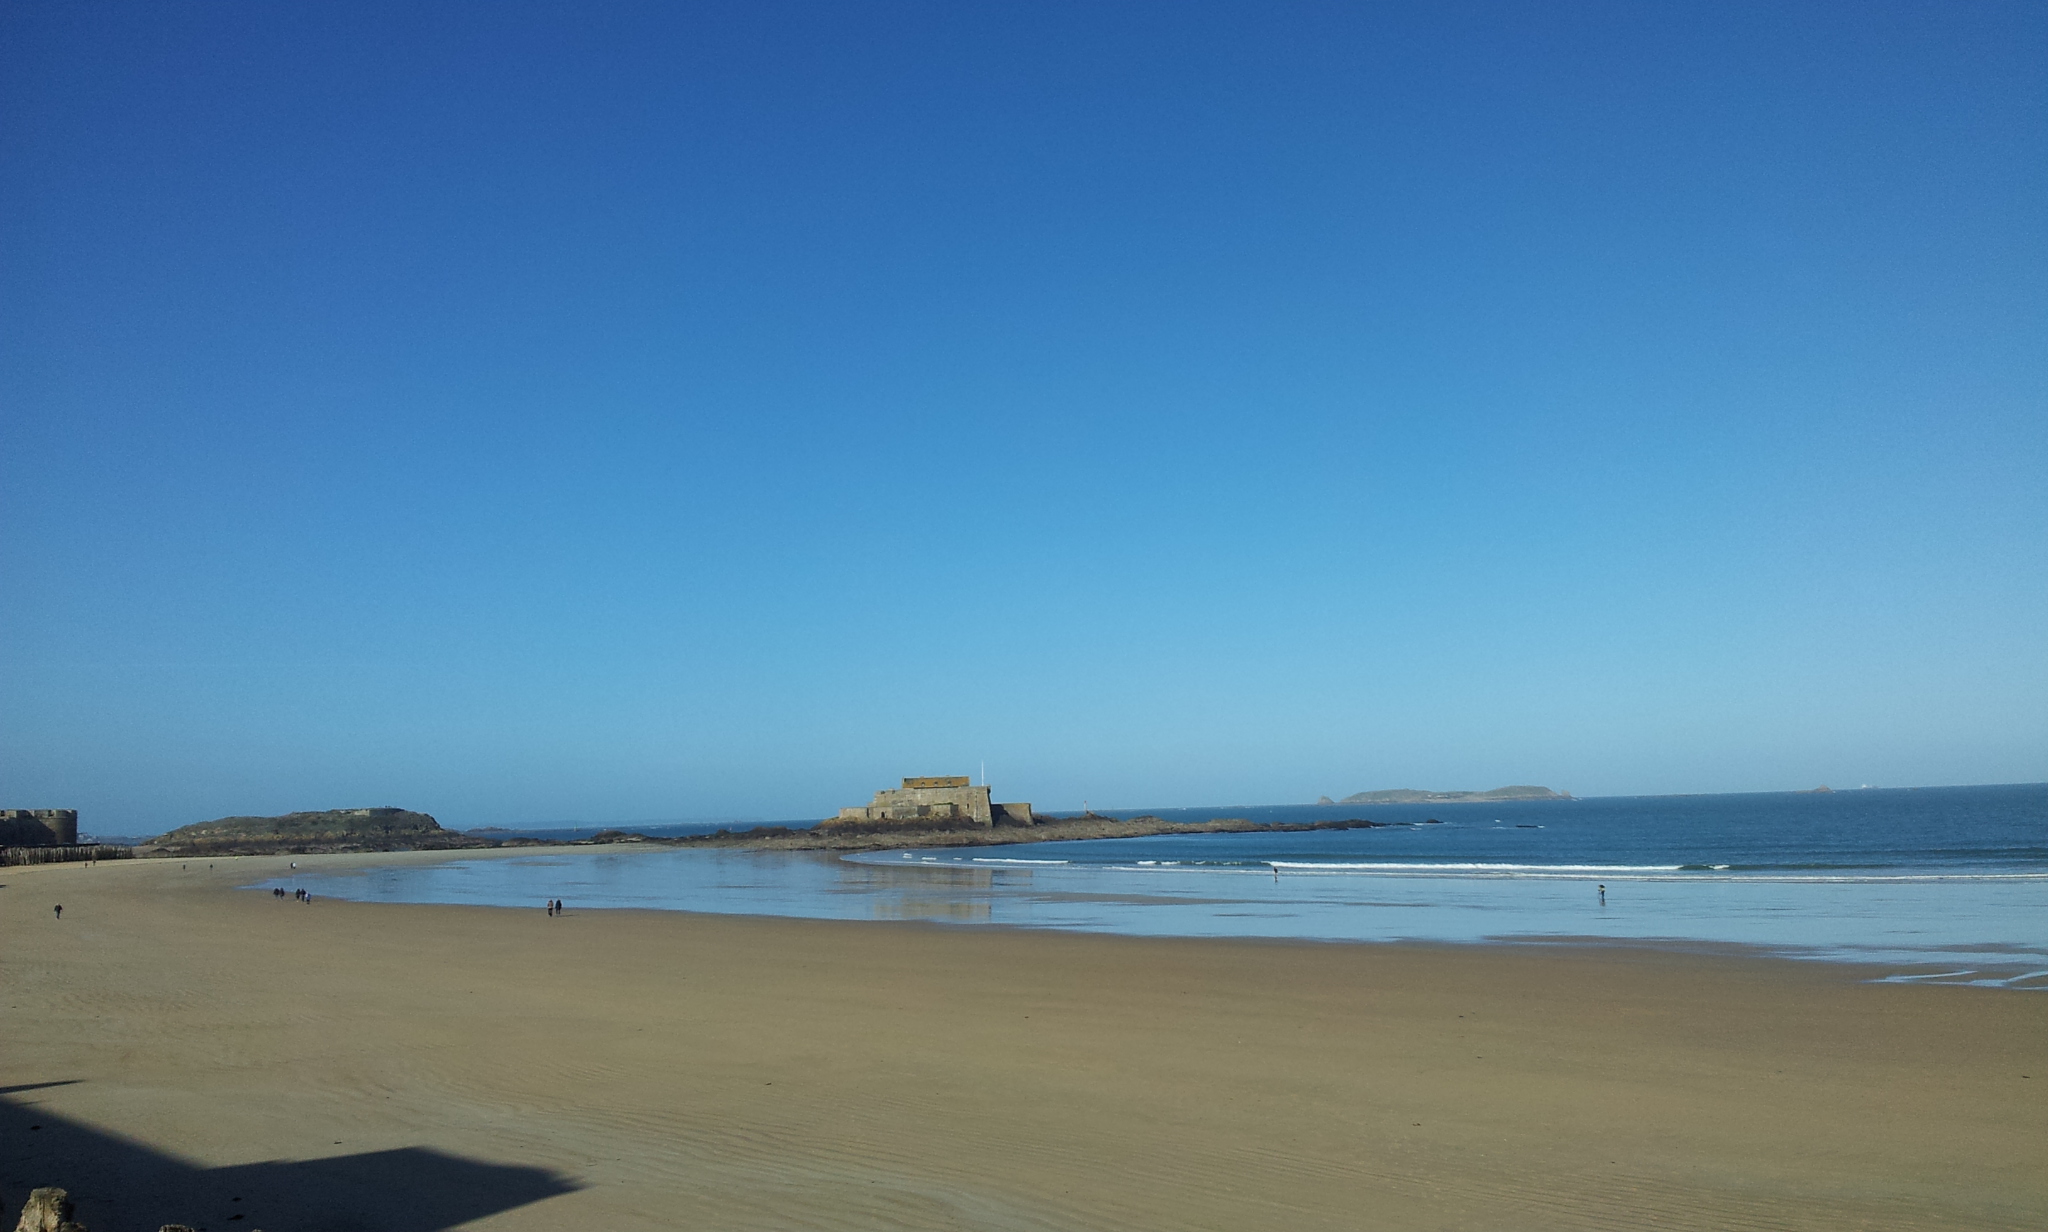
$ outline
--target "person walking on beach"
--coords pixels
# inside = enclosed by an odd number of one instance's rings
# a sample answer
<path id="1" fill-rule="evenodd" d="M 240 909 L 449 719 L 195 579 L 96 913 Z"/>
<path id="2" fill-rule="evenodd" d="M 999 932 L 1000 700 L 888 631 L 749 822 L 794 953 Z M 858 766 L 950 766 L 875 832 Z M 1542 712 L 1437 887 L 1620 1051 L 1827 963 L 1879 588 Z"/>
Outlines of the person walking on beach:
<path id="1" fill-rule="evenodd" d="M 54 905 L 54 914 L 56 919 L 61 920 L 63 908 L 61 904 Z"/>
<path id="2" fill-rule="evenodd" d="M 1604 883 L 1597 885 L 1599 900 L 1599 905 L 1604 907 L 1605 903 L 1605 890 Z"/>

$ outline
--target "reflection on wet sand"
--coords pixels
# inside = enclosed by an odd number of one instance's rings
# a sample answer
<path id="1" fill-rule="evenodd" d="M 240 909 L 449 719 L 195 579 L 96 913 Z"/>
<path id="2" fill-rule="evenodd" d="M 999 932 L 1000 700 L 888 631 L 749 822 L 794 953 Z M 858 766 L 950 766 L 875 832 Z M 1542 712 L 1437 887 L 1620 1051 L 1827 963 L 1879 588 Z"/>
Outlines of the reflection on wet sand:
<path id="1" fill-rule="evenodd" d="M 934 920 L 952 922 L 983 923 L 991 921 L 999 875 L 1005 888 L 1014 889 L 1020 875 L 970 867 L 896 867 L 840 863 L 840 891 L 869 897 L 871 918 L 891 920 Z M 1028 872 L 1020 880 L 1028 882 Z"/>
<path id="2" fill-rule="evenodd" d="M 567 899 L 572 911 L 612 907 L 1173 935 L 1477 943 L 1590 940 L 1752 946 L 1771 952 L 1892 966 L 1896 973 L 1942 982 L 2031 987 L 2048 964 L 2041 899 L 2048 876 L 1973 876 L 1964 895 L 1946 878 L 1817 880 L 1745 875 L 1637 877 L 1617 899 L 1613 874 L 1517 876 L 1381 875 L 1370 865 L 1311 875 L 1274 876 L 1270 865 L 1138 860 L 1145 848 L 1120 848 L 1125 864 L 1003 861 L 972 852 L 890 852 L 846 859 L 834 853 L 662 850 L 569 852 L 373 866 L 293 881 L 258 882 L 256 890 L 305 885 L 320 895 L 381 901 L 515 905 Z M 1982 946 L 2012 947 L 2006 961 L 1990 966 Z M 1597 884 L 1609 884 L 1605 904 L 1594 893 Z"/>

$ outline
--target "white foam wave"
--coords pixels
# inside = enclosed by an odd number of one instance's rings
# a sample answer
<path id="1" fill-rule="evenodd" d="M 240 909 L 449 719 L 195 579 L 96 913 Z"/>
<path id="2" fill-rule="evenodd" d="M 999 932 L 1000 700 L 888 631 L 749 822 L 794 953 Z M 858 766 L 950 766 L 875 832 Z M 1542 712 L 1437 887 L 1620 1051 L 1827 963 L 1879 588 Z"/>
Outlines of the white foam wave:
<path id="1" fill-rule="evenodd" d="M 1596 876 L 1619 881 L 1694 883 L 1846 884 L 2034 882 L 2048 881 L 2048 873 L 1954 873 L 1948 872 L 1821 874 L 1816 873 L 1692 871 L 1685 866 L 1571 865 L 1533 865 L 1494 863 L 1359 863 L 1270 861 L 1256 867 L 1303 874 L 1342 873 L 1396 877 L 1424 877 L 1583 880 Z"/>
<path id="2" fill-rule="evenodd" d="M 1873 982 L 1882 983 L 1924 983 L 2012 989 L 2020 991 L 2048 991 L 2048 987 L 2030 983 L 2048 975 L 2048 971 L 2037 971 L 2007 976 L 1981 976 L 1975 968 L 1955 971 L 1927 974 L 1895 974 L 1883 977 Z"/>
<path id="3" fill-rule="evenodd" d="M 1368 862 L 1364 863 L 1269 861 L 1273 868 L 1289 870 L 1324 871 L 1411 872 L 1465 873 L 1470 872 L 1505 873 L 1652 873 L 1681 871 L 1682 865 L 1635 866 L 1631 865 L 1551 865 L 1468 862 Z"/>

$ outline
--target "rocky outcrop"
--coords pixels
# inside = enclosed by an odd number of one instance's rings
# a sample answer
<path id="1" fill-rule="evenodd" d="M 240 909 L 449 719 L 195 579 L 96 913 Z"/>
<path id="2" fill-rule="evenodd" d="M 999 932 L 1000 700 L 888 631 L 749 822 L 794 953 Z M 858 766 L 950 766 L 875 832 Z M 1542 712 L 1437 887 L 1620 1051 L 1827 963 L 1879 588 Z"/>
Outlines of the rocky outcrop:
<path id="1" fill-rule="evenodd" d="M 65 1189 L 52 1187 L 35 1189 L 29 1195 L 16 1226 L 16 1232 L 87 1232 L 84 1226 L 71 1220 L 74 1208 Z"/>
<path id="2" fill-rule="evenodd" d="M 52 1187 L 35 1189 L 30 1193 L 14 1232 L 88 1232 L 86 1226 L 73 1220 L 74 1207 L 65 1189 Z M 158 1232 L 197 1232 L 190 1226 L 176 1223 L 161 1225 Z"/>
<path id="3" fill-rule="evenodd" d="M 899 818 L 886 817 L 872 818 L 842 816 L 824 820 L 816 828 L 817 833 L 839 835 L 904 834 L 953 832 L 973 832 L 986 833 L 990 828 L 989 824 L 970 817 L 950 814 L 939 816 Z"/>

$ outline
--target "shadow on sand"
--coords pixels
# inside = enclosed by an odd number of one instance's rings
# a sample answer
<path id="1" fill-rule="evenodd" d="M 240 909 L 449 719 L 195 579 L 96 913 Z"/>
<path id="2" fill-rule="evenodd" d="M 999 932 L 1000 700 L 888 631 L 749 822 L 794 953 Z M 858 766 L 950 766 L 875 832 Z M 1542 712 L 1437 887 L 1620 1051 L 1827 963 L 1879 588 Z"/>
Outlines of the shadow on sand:
<path id="1" fill-rule="evenodd" d="M 31 1187 L 55 1186 L 67 1189 L 78 1208 L 76 1218 L 95 1232 L 152 1232 L 165 1223 L 179 1222 L 210 1232 L 435 1232 L 581 1188 L 570 1179 L 546 1169 L 485 1163 L 418 1146 L 300 1161 L 276 1161 L 211 1168 L 201 1167 L 9 1097 L 70 1082 L 53 1082 L 0 1088 L 0 1225 L 10 1225 Z"/>

